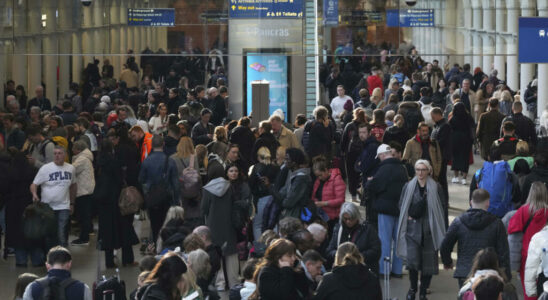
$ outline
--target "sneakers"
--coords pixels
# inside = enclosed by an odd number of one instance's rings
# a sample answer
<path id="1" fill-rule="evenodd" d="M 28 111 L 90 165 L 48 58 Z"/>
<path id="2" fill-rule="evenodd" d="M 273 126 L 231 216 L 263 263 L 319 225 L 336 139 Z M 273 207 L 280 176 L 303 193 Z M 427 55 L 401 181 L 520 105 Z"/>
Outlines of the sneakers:
<path id="1" fill-rule="evenodd" d="M 462 178 L 460 182 L 462 185 L 467 185 L 467 182 L 465 178 Z"/>
<path id="2" fill-rule="evenodd" d="M 453 184 L 454 182 L 454 184 L 459 182 L 459 181 L 458 177 L 453 177 L 451 181 Z"/>
<path id="3" fill-rule="evenodd" d="M 73 240 L 71 243 L 72 246 L 85 246 L 89 245 L 89 239 L 88 241 L 84 241 L 80 239 L 75 239 L 77 240 Z"/>

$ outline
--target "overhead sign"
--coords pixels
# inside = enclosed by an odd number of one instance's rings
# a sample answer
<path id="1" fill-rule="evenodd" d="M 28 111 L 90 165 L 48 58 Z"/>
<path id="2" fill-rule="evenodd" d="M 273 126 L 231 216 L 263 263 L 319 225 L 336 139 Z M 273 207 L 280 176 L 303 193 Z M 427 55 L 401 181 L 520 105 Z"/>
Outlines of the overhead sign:
<path id="1" fill-rule="evenodd" d="M 175 26 L 175 9 L 171 8 L 160 8 L 140 9 L 136 9 L 128 8 L 128 26 L 138 26 L 161 27 L 168 27 Z"/>
<path id="2" fill-rule="evenodd" d="M 353 25 L 357 26 L 362 25 L 367 25 L 371 24 L 380 23 L 384 21 L 384 13 L 379 11 L 357 10 L 346 10 L 340 12 L 341 18 L 341 24 L 348 25 Z"/>
<path id="3" fill-rule="evenodd" d="M 247 94 L 247 111 L 252 112 L 252 101 L 251 82 L 258 80 L 266 80 L 270 83 L 269 90 L 269 98 L 270 99 L 269 112 L 270 116 L 275 110 L 280 109 L 284 112 L 285 118 L 287 121 L 288 101 L 288 60 L 287 56 L 277 55 L 264 55 L 257 54 L 253 55 L 248 55 L 246 60 Z"/>
<path id="4" fill-rule="evenodd" d="M 272 19 L 277 18 L 303 18 L 303 0 L 229 0 L 229 14 L 230 18 L 246 18 L 250 19 L 257 18 L 268 18 Z"/>
<path id="5" fill-rule="evenodd" d="M 388 27 L 435 27 L 434 9 L 404 9 L 400 10 L 395 9 L 391 10 L 386 10 L 386 23 Z"/>
<path id="6" fill-rule="evenodd" d="M 323 4 L 324 6 L 323 15 L 324 25 L 338 25 L 339 20 L 338 17 L 338 0 L 324 0 Z"/>
<path id="7" fill-rule="evenodd" d="M 519 17 L 518 44 L 519 45 L 518 52 L 518 59 L 519 63 L 548 63 L 548 18 L 534 17 Z"/>

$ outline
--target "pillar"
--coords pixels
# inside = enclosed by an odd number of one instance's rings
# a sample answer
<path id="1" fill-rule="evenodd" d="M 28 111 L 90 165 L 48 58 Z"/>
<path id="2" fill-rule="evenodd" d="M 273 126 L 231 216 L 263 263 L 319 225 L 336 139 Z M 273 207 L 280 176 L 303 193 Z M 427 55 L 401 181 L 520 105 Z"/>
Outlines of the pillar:
<path id="1" fill-rule="evenodd" d="M 456 0 L 447 0 L 444 5 L 443 13 L 444 21 L 443 28 L 440 32 L 441 37 L 440 41 L 441 45 L 440 47 L 441 51 L 440 54 L 444 54 L 453 55 L 457 52 L 457 17 L 455 13 L 457 10 Z M 458 58 L 452 56 L 450 60 L 450 64 L 457 62 Z M 462 52 L 458 53 L 462 55 Z"/>
<path id="2" fill-rule="evenodd" d="M 82 53 L 82 43 L 81 34 L 77 32 L 73 32 L 71 36 L 72 46 L 72 53 L 74 54 L 72 57 L 72 81 L 77 83 L 81 83 L 81 74 L 83 70 L 83 58 L 80 54 Z"/>
<path id="3" fill-rule="evenodd" d="M 93 34 L 92 30 L 93 24 L 92 14 L 92 10 L 91 6 L 83 6 L 82 9 L 83 16 L 82 23 L 82 27 L 81 44 L 79 47 L 82 54 L 88 54 L 83 57 L 83 66 L 85 66 L 92 61 L 93 57 L 89 54 L 93 54 L 93 46 L 92 48 L 93 40 Z M 74 41 L 74 35 L 73 38 Z"/>
<path id="4" fill-rule="evenodd" d="M 93 47 L 92 47 L 94 55 L 100 55 L 105 53 L 105 47 L 107 47 L 106 41 L 107 41 L 104 31 L 102 27 L 104 23 L 104 17 L 103 4 L 101 0 L 94 0 L 92 4 L 93 12 L 93 28 L 94 26 L 93 35 Z M 102 62 L 102 57 L 98 57 L 94 57 Z"/>
<path id="5" fill-rule="evenodd" d="M 7 68 L 7 63 L 6 65 L 8 51 L 7 48 L 9 47 L 6 45 L 6 41 L 0 41 L 0 70 L 6 70 Z M 6 76 L 6 72 L 0 72 L 0 84 L 0 94 L 3 98 L 4 92 L 4 84 L 7 80 Z M 5 99 L 0 100 L 0 107 L 3 107 Z"/>
<path id="6" fill-rule="evenodd" d="M 31 54 L 27 57 L 28 65 L 28 85 L 29 95 L 32 95 L 35 88 L 41 84 L 42 80 L 42 63 L 40 54 L 42 54 L 42 37 L 38 35 L 42 33 L 41 12 L 41 3 L 38 1 L 29 6 L 29 10 L 28 17 L 29 23 L 28 31 L 31 36 L 34 35 L 34 37 L 29 38 L 27 46 L 28 46 L 26 53 Z"/>
<path id="7" fill-rule="evenodd" d="M 506 39 L 507 63 L 507 86 L 511 89 L 515 91 L 519 90 L 519 73 L 517 53 L 517 38 L 509 35 Z"/>
<path id="8" fill-rule="evenodd" d="M 482 59 L 482 68 L 484 72 L 485 73 L 489 74 L 493 68 L 494 56 L 494 49 L 495 44 L 494 39 L 492 35 L 488 33 L 482 33 L 482 41 L 483 41 L 482 45 L 482 50 L 483 54 Z"/>
<path id="9" fill-rule="evenodd" d="M 521 95 L 524 95 L 528 84 L 533 79 L 535 71 L 535 64 L 521 64 L 520 77 L 520 87 Z M 521 7 L 521 15 L 525 17 L 535 16 L 536 11 L 536 7 L 534 2 L 530 0 L 524 0 L 520 1 Z"/>
<path id="10" fill-rule="evenodd" d="M 472 61 L 472 70 L 476 67 L 482 67 L 482 41 L 481 34 L 477 32 L 473 32 L 473 44 L 472 48 L 473 52 Z"/>
<path id="11" fill-rule="evenodd" d="M 62 96 L 68 92 L 70 83 L 70 56 L 65 55 L 71 53 L 72 37 L 69 31 L 73 28 L 72 19 L 72 6 L 70 1 L 64 0 L 60 0 L 59 11 L 59 25 L 61 32 L 59 39 L 59 51 L 62 55 L 58 57 L 59 65 L 59 95 Z"/>
<path id="12" fill-rule="evenodd" d="M 548 99 L 548 85 L 545 83 L 548 82 L 548 64 L 544 63 L 538 65 L 538 79 L 539 85 L 538 83 L 537 100 L 537 116 L 541 116 L 543 111 L 547 108 Z M 544 0 L 537 0 L 537 9 L 540 17 L 548 17 L 548 3 Z"/>
<path id="13" fill-rule="evenodd" d="M 120 54 L 120 7 L 118 1 L 113 1 L 110 8 L 110 47 L 109 51 L 111 55 L 110 61 L 114 71 L 113 74 L 114 78 L 119 78 L 120 73 L 121 69 L 121 57 L 117 54 Z"/>
<path id="14" fill-rule="evenodd" d="M 473 0 L 471 1 L 473 17 L 472 23 L 474 32 L 473 37 L 472 49 L 473 55 L 472 59 L 473 63 L 472 68 L 479 67 L 477 66 L 482 66 L 482 56 L 481 58 L 482 50 L 482 45 L 481 37 L 479 32 L 482 30 L 483 24 L 483 18 L 481 6 L 481 0 Z"/>
<path id="15" fill-rule="evenodd" d="M 57 18 L 56 14 L 57 0 L 43 1 L 45 6 L 46 20 L 46 26 L 44 30 L 45 36 L 43 39 L 43 53 L 45 54 L 43 57 L 43 80 L 46 85 L 46 97 L 50 99 L 52 106 L 59 101 L 58 93 L 57 78 L 58 54 L 58 45 L 57 41 L 58 37 L 56 32 L 57 30 Z"/>
<path id="16" fill-rule="evenodd" d="M 27 60 L 27 56 L 23 55 L 27 52 L 27 39 L 23 38 L 15 38 L 14 41 L 14 54 L 11 61 L 12 63 L 12 79 L 17 83 L 15 84 L 20 84 L 24 86 L 28 95 L 30 90 L 28 85 Z"/>
<path id="17" fill-rule="evenodd" d="M 506 9 L 502 0 L 497 0 L 495 4 L 495 29 L 496 33 L 495 38 L 495 47 L 494 68 L 498 70 L 498 78 L 506 81 L 506 68 L 505 64 L 506 60 L 506 40 L 502 34 L 502 33 L 506 31 L 506 16 L 504 15 L 505 9 Z"/>

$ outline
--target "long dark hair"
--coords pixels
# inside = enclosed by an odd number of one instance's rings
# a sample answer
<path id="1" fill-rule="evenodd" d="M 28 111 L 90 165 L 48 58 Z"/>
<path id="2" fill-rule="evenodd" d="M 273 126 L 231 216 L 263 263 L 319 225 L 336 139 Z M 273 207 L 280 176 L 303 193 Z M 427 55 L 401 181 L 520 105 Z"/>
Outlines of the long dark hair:
<path id="1" fill-rule="evenodd" d="M 187 267 L 183 259 L 173 252 L 168 252 L 155 266 L 146 279 L 145 284 L 155 283 L 163 290 L 170 300 L 180 299 L 182 297 L 177 287 L 178 282 L 182 279 L 182 275 L 187 272 Z"/>
<path id="2" fill-rule="evenodd" d="M 492 247 L 488 247 L 477 252 L 474 258 L 471 270 L 469 274 L 469 278 L 472 278 L 476 272 L 476 271 L 481 270 L 491 269 L 497 271 L 506 283 L 508 280 L 504 272 L 500 269 L 498 259 L 498 255 Z"/>
<path id="3" fill-rule="evenodd" d="M 278 267 L 278 262 L 284 255 L 289 254 L 296 254 L 296 248 L 294 243 L 286 239 L 277 239 L 272 242 L 267 248 L 264 256 L 256 267 L 254 272 L 253 281 L 259 284 L 258 279 L 259 279 L 259 275 L 263 268 L 268 267 Z M 248 299 L 259 299 L 259 286 L 255 291 Z"/>

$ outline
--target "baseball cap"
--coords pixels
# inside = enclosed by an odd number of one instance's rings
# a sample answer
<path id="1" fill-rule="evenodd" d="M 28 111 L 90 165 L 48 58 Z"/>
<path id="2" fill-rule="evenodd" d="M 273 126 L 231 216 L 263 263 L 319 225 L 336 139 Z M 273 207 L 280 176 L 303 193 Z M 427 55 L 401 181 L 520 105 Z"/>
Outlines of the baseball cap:
<path id="1" fill-rule="evenodd" d="M 391 147 L 389 145 L 385 144 L 381 144 L 377 149 L 377 154 L 375 158 L 378 158 L 379 154 L 385 153 L 387 152 L 391 152 Z"/>

